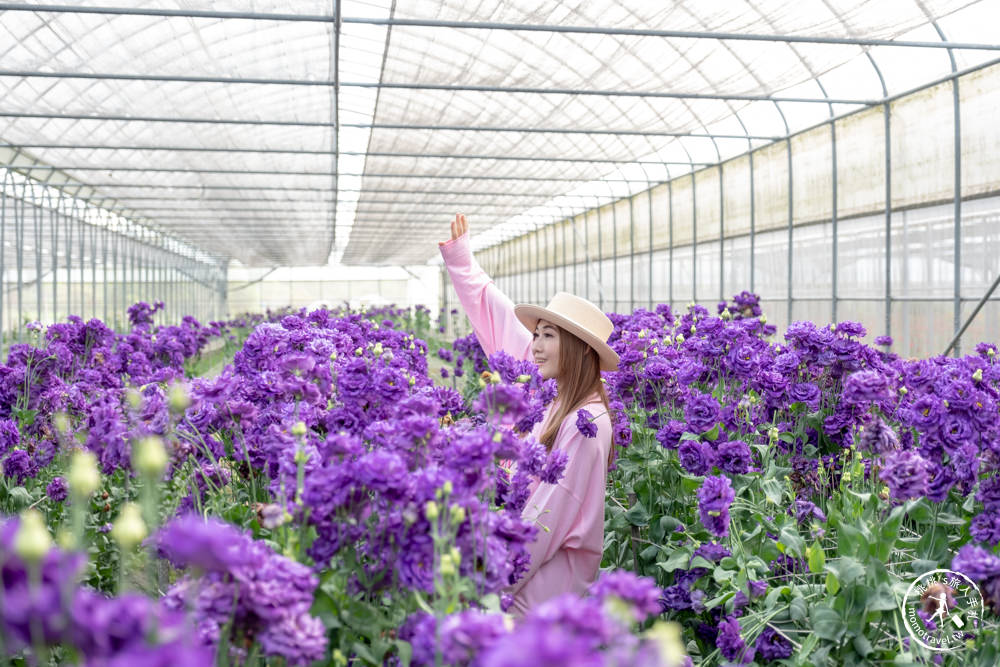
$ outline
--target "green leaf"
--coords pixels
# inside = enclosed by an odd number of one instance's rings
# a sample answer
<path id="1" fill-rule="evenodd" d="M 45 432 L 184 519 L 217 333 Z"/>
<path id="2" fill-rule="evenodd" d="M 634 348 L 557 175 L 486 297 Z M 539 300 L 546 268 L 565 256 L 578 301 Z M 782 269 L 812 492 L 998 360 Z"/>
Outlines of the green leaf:
<path id="1" fill-rule="evenodd" d="M 844 490 L 846 490 L 847 495 L 859 502 L 862 507 L 868 504 L 872 496 L 871 492 L 859 492 L 852 489 L 848 487 Z"/>
<path id="2" fill-rule="evenodd" d="M 715 441 L 719 439 L 721 423 L 716 423 L 711 430 L 704 433 L 703 436 L 706 440 Z"/>
<path id="3" fill-rule="evenodd" d="M 838 643 L 846 632 L 846 627 L 842 619 L 838 613 L 824 603 L 819 603 L 812 606 L 810 617 L 811 625 L 817 637 Z"/>
<path id="4" fill-rule="evenodd" d="M 397 639 L 393 643 L 397 650 L 397 654 L 399 657 L 400 663 L 402 667 L 409 667 L 412 660 L 412 645 L 406 641 Z"/>
<path id="5" fill-rule="evenodd" d="M 721 568 L 715 568 L 713 572 L 713 579 L 718 583 L 723 583 L 730 580 L 734 577 L 736 573 L 732 570 L 726 570 L 720 567 Z"/>
<path id="6" fill-rule="evenodd" d="M 21 486 L 16 486 L 8 490 L 8 495 L 12 512 L 18 512 L 28 506 L 32 503 L 32 497 L 25 487 Z"/>
<path id="7" fill-rule="evenodd" d="M 785 525 L 781 530 L 779 534 L 779 543 L 784 545 L 786 552 L 795 557 L 802 557 L 804 549 L 804 542 L 794 525 Z"/>
<path id="8" fill-rule="evenodd" d="M 828 572 L 825 583 L 825 587 L 829 595 L 833 596 L 839 591 L 840 587 L 840 583 L 836 576 L 833 572 Z"/>
<path id="9" fill-rule="evenodd" d="M 826 564 L 826 570 L 835 573 L 841 586 L 847 586 L 851 584 L 860 577 L 864 576 L 866 570 L 862 564 L 854 558 L 848 557 L 842 557 Z"/>
<path id="10" fill-rule="evenodd" d="M 362 659 L 367 661 L 371 664 L 377 664 L 379 663 L 370 651 L 368 646 L 359 642 L 353 642 L 351 647 L 353 652 Z"/>
<path id="11" fill-rule="evenodd" d="M 822 572 L 825 564 L 825 555 L 823 549 L 818 540 L 814 540 L 813 544 L 807 548 L 809 570 L 813 573 L 817 573 Z"/>
<path id="12" fill-rule="evenodd" d="M 870 641 L 863 635 L 856 635 L 853 640 L 853 646 L 856 652 L 862 657 L 868 657 L 874 650 Z"/>
<path id="13" fill-rule="evenodd" d="M 792 599 L 789 610 L 791 620 L 798 623 L 805 621 L 808 611 L 807 605 L 803 597 L 797 597 Z"/>
<path id="14" fill-rule="evenodd" d="M 777 505 L 781 505 L 782 495 L 782 488 L 777 479 L 770 478 L 764 480 L 760 485 L 760 487 L 764 493 L 767 502 Z"/>
<path id="15" fill-rule="evenodd" d="M 913 521 L 919 523 L 925 523 L 932 520 L 932 512 L 925 498 L 922 498 L 908 501 L 904 506 L 904 511 L 907 517 Z"/>
<path id="16" fill-rule="evenodd" d="M 655 564 L 664 571 L 669 573 L 677 569 L 688 569 L 688 564 L 691 559 L 692 550 L 691 547 L 683 547 L 676 550 L 665 561 Z"/>
<path id="17" fill-rule="evenodd" d="M 667 534 L 675 531 L 678 526 L 682 525 L 678 519 L 672 516 L 665 515 L 660 517 L 659 522 L 659 526 L 663 533 Z"/>
<path id="18" fill-rule="evenodd" d="M 650 517 L 649 513 L 640 500 L 625 513 L 625 519 L 632 525 L 642 527 L 648 525 Z"/>
<path id="19" fill-rule="evenodd" d="M 866 608 L 870 611 L 884 611 L 895 610 L 898 606 L 894 595 L 890 586 L 885 583 L 880 583 L 874 590 L 872 594 L 868 597 Z"/>

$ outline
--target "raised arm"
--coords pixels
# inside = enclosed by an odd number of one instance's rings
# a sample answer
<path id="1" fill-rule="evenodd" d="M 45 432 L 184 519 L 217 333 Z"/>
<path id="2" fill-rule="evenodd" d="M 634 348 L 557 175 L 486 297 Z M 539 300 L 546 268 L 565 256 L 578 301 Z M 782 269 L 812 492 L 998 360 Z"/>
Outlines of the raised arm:
<path id="1" fill-rule="evenodd" d="M 489 355 L 501 350 L 519 359 L 529 359 L 532 335 L 517 319 L 514 313 L 514 304 L 493 282 L 474 258 L 469 244 L 468 223 L 463 214 L 458 214 L 451 224 L 451 239 L 439 243 L 439 248 L 461 304 L 484 351 Z"/>

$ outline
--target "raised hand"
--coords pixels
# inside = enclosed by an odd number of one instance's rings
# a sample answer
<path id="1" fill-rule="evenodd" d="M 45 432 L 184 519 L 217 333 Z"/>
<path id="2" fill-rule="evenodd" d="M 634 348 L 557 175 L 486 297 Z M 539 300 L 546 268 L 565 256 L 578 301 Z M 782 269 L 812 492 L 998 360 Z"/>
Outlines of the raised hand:
<path id="1" fill-rule="evenodd" d="M 451 235 L 450 240 L 455 240 L 468 232 L 469 225 L 464 214 L 458 213 L 455 217 L 454 221 L 451 222 Z M 447 241 L 443 242 L 439 242 L 439 245 L 444 245 Z"/>

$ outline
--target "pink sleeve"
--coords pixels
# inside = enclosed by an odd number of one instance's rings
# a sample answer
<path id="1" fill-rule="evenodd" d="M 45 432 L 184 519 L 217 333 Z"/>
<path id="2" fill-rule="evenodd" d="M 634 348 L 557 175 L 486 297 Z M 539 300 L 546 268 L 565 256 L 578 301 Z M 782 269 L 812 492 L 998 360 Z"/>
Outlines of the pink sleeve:
<path id="1" fill-rule="evenodd" d="M 566 451 L 568 462 L 562 478 L 557 484 L 540 483 L 528 500 L 522 513 L 525 520 L 537 522 L 539 529 L 537 539 L 527 545 L 531 560 L 528 572 L 510 589 L 515 595 L 536 573 L 540 567 L 553 558 L 560 549 L 582 549 L 595 551 L 598 555 L 602 552 L 605 503 L 606 470 L 611 438 L 611 423 L 606 416 L 596 419 L 598 434 L 593 438 L 587 438 L 575 427 L 575 413 L 564 419 L 553 448 Z"/>
<path id="2" fill-rule="evenodd" d="M 488 357 L 501 349 L 517 359 L 529 359 L 532 335 L 515 316 L 513 303 L 493 282 L 473 257 L 469 244 L 468 233 L 441 245 L 440 249 L 454 289 L 480 343 Z"/>

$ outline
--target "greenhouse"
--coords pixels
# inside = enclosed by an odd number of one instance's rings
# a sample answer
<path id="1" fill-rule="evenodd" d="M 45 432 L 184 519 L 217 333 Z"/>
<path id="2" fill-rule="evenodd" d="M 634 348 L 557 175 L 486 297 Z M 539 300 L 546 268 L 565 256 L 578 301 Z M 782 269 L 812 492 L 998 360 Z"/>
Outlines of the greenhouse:
<path id="1" fill-rule="evenodd" d="M 0 650 L 4 664 L 377 665 L 1000 665 L 1000 201 L 1000 0 L 643 1 L 266 0 L 0 1 Z"/>

